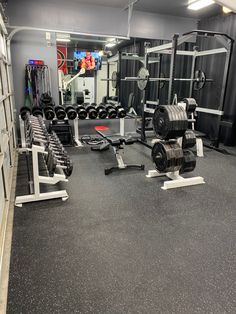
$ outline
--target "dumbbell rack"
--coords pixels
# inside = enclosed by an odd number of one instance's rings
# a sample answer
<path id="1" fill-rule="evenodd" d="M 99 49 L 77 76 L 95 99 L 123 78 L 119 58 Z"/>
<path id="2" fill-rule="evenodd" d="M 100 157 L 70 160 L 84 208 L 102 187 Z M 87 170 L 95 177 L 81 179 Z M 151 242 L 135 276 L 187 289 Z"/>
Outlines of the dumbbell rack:
<path id="1" fill-rule="evenodd" d="M 32 154 L 33 176 L 33 181 L 34 193 L 32 194 L 21 196 L 17 196 L 15 202 L 15 206 L 22 207 L 23 202 L 24 203 L 33 202 L 52 199 L 58 198 L 62 198 L 63 201 L 67 200 L 69 196 L 68 195 L 66 191 L 66 190 L 55 191 L 51 192 L 47 192 L 41 193 L 40 190 L 40 183 L 54 185 L 59 182 L 68 182 L 68 179 L 66 178 L 64 174 L 54 174 L 53 177 L 44 176 L 40 176 L 39 173 L 39 154 L 46 154 L 44 146 L 32 145 L 32 148 L 25 148 L 20 150 L 21 154 L 23 152 L 31 152 Z"/>
<path id="2" fill-rule="evenodd" d="M 54 173 L 53 176 L 41 176 L 39 172 L 39 154 L 47 155 L 48 154 L 45 150 L 44 146 L 32 144 L 32 147 L 27 147 L 25 134 L 24 121 L 19 117 L 20 123 L 21 141 L 21 147 L 23 148 L 19 149 L 19 153 L 30 153 L 32 156 L 33 180 L 33 193 L 31 194 L 21 196 L 17 196 L 15 200 L 15 206 L 22 207 L 23 203 L 33 202 L 53 199 L 60 198 L 65 201 L 69 198 L 67 191 L 65 190 L 54 191 L 41 193 L 40 190 L 40 184 L 45 184 L 54 185 L 60 182 L 68 182 L 68 180 L 62 170 L 63 169 L 58 169 L 58 173 Z"/>

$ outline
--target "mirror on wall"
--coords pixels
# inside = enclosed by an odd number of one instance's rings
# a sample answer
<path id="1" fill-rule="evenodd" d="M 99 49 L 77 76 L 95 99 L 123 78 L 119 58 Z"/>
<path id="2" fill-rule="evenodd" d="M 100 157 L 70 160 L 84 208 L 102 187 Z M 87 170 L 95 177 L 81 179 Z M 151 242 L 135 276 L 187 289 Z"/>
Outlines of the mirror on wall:
<path id="1" fill-rule="evenodd" d="M 138 87 L 137 81 L 133 80 L 120 80 L 116 87 L 112 80 L 114 72 L 118 73 L 119 78 L 132 77 L 137 77 L 140 68 L 144 66 L 145 45 L 149 45 L 151 47 L 161 45 L 171 40 L 153 40 L 141 38 L 131 38 L 130 40 L 118 39 L 107 37 L 81 36 L 57 34 L 57 55 L 60 99 L 60 103 L 65 105 L 72 104 L 78 104 L 83 102 L 90 103 L 103 103 L 104 97 L 108 96 L 118 100 L 125 109 L 129 110 L 133 108 L 135 113 L 140 114 L 142 110 L 141 100 L 142 98 L 142 92 Z M 160 64 L 160 57 L 154 54 L 150 54 L 148 69 L 151 77 L 161 77 L 168 78 L 170 69 L 170 55 L 162 55 Z M 168 83 L 163 82 L 151 82 L 147 97 L 151 101 L 159 101 L 162 103 L 166 103 L 168 95 Z M 188 65 L 188 60 L 182 56 L 180 61 L 177 55 L 178 61 L 176 67 L 176 76 L 190 76 L 191 66 Z M 179 97 L 186 97 L 186 85 L 180 82 L 176 88 L 180 93 Z M 183 67 L 185 73 L 181 73 Z M 107 82 L 107 77 L 111 80 Z"/>
<path id="2" fill-rule="evenodd" d="M 80 103 L 82 97 L 84 98 L 84 102 L 91 103 L 100 103 L 107 92 L 107 81 L 104 80 L 107 78 L 107 57 L 111 56 L 110 46 L 117 43 L 118 39 L 103 37 L 81 36 L 58 34 L 57 37 L 57 51 L 58 73 L 59 84 L 60 102 L 66 105 Z M 110 73 L 117 71 L 117 63 L 115 62 L 110 64 Z M 109 86 L 110 95 L 116 95 L 116 90 L 110 81 Z"/>

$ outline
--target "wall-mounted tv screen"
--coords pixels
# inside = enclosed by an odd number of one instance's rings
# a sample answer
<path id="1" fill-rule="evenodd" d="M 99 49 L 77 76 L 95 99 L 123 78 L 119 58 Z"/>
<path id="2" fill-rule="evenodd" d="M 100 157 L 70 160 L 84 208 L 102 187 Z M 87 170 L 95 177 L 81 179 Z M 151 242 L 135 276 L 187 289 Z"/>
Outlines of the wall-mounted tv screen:
<path id="1" fill-rule="evenodd" d="M 101 70 L 102 62 L 101 56 L 100 56 L 98 52 L 77 51 L 76 51 L 74 53 L 74 68 L 77 72 L 78 69 L 78 71 L 83 68 L 88 71 L 91 70 Z"/>

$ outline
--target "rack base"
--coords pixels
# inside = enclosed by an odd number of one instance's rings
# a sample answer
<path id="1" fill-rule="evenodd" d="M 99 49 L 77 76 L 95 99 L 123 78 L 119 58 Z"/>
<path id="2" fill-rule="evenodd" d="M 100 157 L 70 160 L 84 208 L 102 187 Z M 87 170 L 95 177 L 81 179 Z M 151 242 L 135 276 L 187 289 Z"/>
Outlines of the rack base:
<path id="1" fill-rule="evenodd" d="M 198 177 L 186 178 L 183 177 L 179 175 L 179 171 L 166 173 L 160 173 L 156 170 L 149 170 L 147 175 L 146 176 L 147 178 L 160 177 L 166 176 L 167 177 L 173 181 L 165 181 L 162 187 L 160 187 L 164 190 L 172 189 L 182 187 L 197 185 L 201 184 L 205 184 L 204 178 L 199 176 Z"/>

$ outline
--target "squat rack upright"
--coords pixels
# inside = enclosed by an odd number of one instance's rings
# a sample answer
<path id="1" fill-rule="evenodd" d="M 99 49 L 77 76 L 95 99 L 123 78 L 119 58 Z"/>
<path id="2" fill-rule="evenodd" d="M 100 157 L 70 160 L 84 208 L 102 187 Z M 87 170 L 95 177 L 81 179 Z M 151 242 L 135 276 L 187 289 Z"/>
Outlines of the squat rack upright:
<path id="1" fill-rule="evenodd" d="M 128 53 L 120 51 L 118 51 L 117 54 L 111 57 L 107 58 L 107 78 L 101 80 L 107 82 L 107 97 L 109 97 L 110 93 L 110 81 L 114 82 L 113 87 L 116 88 L 116 93 L 118 98 L 118 102 L 120 102 L 120 83 L 125 80 L 121 78 L 121 71 L 122 61 L 126 60 L 131 61 L 138 61 L 145 65 L 145 56 L 139 56 L 135 53 Z M 115 71 L 116 75 L 116 78 L 113 77 L 114 71 L 112 74 L 112 78 L 110 78 L 110 64 L 112 63 L 117 63 L 117 71 Z M 156 57 L 149 58 L 148 64 L 156 63 L 159 63 L 160 56 Z"/>
<path id="2" fill-rule="evenodd" d="M 165 54 L 171 56 L 170 65 L 169 78 L 163 80 L 169 82 L 168 91 L 168 104 L 172 103 L 174 96 L 174 84 L 175 80 L 181 80 L 190 82 L 188 97 L 192 98 L 195 71 L 197 58 L 200 57 L 218 54 L 225 54 L 225 62 L 223 74 L 221 94 L 219 104 L 217 109 L 213 109 L 202 107 L 197 107 L 197 111 L 203 113 L 210 114 L 218 116 L 217 135 L 215 142 L 212 148 L 218 149 L 219 145 L 221 129 L 221 126 L 232 127 L 232 123 L 223 119 L 224 113 L 226 91 L 230 64 L 234 40 L 228 35 L 224 33 L 202 30 L 193 30 L 182 35 L 180 38 L 178 34 L 174 35 L 171 42 L 169 43 L 153 47 L 145 46 L 145 60 L 144 64 L 147 69 L 148 67 L 150 54 L 152 53 L 160 55 Z M 198 36 L 202 36 L 216 39 L 223 47 L 200 51 L 195 48 L 191 51 L 182 50 L 178 50 L 178 46 L 189 41 L 193 41 Z M 188 56 L 192 58 L 191 74 L 190 78 L 184 79 L 177 79 L 175 76 L 176 55 Z M 145 109 L 147 103 L 146 99 L 148 87 L 143 90 L 142 104 L 143 106 L 142 119 L 141 142 L 146 143 L 145 124 L 147 115 L 146 112 L 150 112 Z"/>

